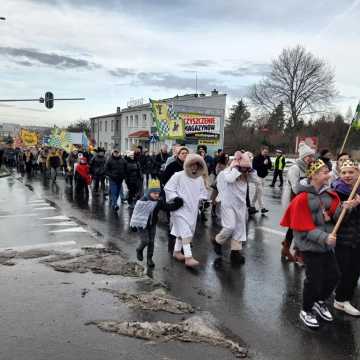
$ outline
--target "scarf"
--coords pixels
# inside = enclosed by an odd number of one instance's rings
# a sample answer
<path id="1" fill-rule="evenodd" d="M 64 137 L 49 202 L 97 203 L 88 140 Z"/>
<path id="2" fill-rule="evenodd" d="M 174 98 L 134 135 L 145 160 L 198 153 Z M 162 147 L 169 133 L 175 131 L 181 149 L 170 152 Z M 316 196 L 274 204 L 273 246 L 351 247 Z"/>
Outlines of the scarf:
<path id="1" fill-rule="evenodd" d="M 131 219 L 130 223 L 130 227 L 138 227 L 144 229 L 146 228 L 148 221 L 149 218 L 153 212 L 157 204 L 157 201 L 145 200 L 138 200 L 136 203 Z"/>

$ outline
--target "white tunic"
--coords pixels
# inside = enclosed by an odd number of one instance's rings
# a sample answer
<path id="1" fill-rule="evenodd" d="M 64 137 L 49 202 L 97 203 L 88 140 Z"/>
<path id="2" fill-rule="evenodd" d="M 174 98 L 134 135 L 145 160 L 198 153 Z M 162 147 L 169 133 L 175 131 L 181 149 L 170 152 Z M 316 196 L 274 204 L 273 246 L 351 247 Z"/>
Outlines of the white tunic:
<path id="1" fill-rule="evenodd" d="M 246 181 L 238 179 L 242 174 L 235 168 L 227 168 L 220 173 L 217 178 L 217 186 L 221 203 L 221 219 L 223 227 L 233 231 L 232 239 L 243 242 L 246 241 L 246 228 L 247 212 L 246 199 L 247 185 Z M 256 180 L 256 171 L 250 174 L 248 181 L 252 181 Z"/>
<path id="2" fill-rule="evenodd" d="M 171 216 L 170 220 L 171 224 L 171 234 L 177 237 L 186 238 L 190 238 L 194 235 L 195 231 L 199 206 L 199 201 L 202 199 L 207 200 L 209 195 L 202 177 L 192 178 L 186 175 L 185 171 L 181 171 L 174 174 L 167 183 L 164 188 L 166 196 L 166 201 L 170 201 L 176 197 L 182 198 L 185 204 L 178 210 L 171 212 Z"/>

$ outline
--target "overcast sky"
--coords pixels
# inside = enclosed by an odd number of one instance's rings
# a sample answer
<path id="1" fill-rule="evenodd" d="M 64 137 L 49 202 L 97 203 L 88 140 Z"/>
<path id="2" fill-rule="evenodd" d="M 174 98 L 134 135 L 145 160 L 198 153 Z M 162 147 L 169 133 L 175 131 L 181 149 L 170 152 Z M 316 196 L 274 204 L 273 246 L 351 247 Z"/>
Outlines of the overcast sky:
<path id="1" fill-rule="evenodd" d="M 49 89 L 58 97 L 87 97 L 85 102 L 57 102 L 51 111 L 36 103 L 0 103 L 0 122 L 17 122 L 22 124 L 65 125 L 78 119 L 114 112 L 117 106 L 124 107 L 130 98 L 163 98 L 195 91 L 195 72 L 198 78 L 198 91 L 208 93 L 214 88 L 228 94 L 228 106 L 246 94 L 248 86 L 259 80 L 268 69 L 272 59 L 278 55 L 284 47 L 303 45 L 315 55 L 324 59 L 335 69 L 337 86 L 340 96 L 334 107 L 345 112 L 350 105 L 354 109 L 360 96 L 360 61 L 359 36 L 360 0 L 296 0 L 280 0 L 273 2 L 266 0 L 126 0 L 1 0 L 0 15 L 8 19 L 0 23 L 0 98 L 37 98 Z"/>

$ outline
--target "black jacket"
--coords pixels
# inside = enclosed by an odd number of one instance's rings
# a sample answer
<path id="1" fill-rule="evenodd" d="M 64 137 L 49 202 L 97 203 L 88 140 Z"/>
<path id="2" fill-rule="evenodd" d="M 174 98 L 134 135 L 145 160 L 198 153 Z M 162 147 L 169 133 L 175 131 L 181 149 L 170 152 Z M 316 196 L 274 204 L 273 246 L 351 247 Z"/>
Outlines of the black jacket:
<path id="1" fill-rule="evenodd" d="M 269 156 L 264 156 L 260 154 L 253 158 L 253 168 L 257 171 L 257 175 L 261 178 L 265 178 L 268 174 L 269 170 L 273 167 L 272 166 L 271 160 Z M 267 160 L 267 164 L 263 163 Z"/>
<path id="2" fill-rule="evenodd" d="M 145 174 L 148 174 L 153 173 L 153 169 L 154 165 L 153 157 L 149 155 L 145 155 L 144 157 L 142 169 Z"/>
<path id="3" fill-rule="evenodd" d="M 337 234 L 337 239 L 336 244 L 341 246 L 345 246 L 355 248 L 360 245 L 360 206 L 355 207 L 355 208 L 348 210 Z M 342 201 L 346 201 L 349 195 L 338 191 L 336 191 Z"/>
<path id="4" fill-rule="evenodd" d="M 127 167 L 127 162 L 123 159 L 124 158 L 111 156 L 107 162 L 105 166 L 105 174 L 112 180 L 116 182 L 121 182 L 125 179 L 126 175 Z"/>
<path id="5" fill-rule="evenodd" d="M 105 166 L 106 160 L 104 155 L 97 154 L 91 161 L 90 164 L 90 174 L 94 176 L 103 176 L 105 173 Z"/>
<path id="6" fill-rule="evenodd" d="M 166 184 L 172 176 L 175 173 L 183 170 L 183 162 L 178 159 L 177 159 L 171 163 L 166 167 L 161 179 L 163 185 L 167 185 Z"/>
<path id="7" fill-rule="evenodd" d="M 126 173 L 126 184 L 129 186 L 137 186 L 142 183 L 142 177 L 141 166 L 139 162 L 134 159 L 127 158 L 126 161 L 127 170 Z"/>
<path id="8" fill-rule="evenodd" d="M 162 165 L 165 164 L 170 155 L 168 154 L 170 153 L 164 153 L 160 151 L 156 156 L 155 159 L 155 163 L 156 173 L 159 174 L 160 174 Z"/>

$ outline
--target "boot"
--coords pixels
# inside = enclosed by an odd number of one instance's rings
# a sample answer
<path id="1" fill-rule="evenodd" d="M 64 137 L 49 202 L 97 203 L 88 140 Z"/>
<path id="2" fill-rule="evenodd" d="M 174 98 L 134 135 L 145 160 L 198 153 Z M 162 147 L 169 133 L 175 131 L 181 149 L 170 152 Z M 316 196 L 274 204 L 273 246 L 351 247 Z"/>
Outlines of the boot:
<path id="1" fill-rule="evenodd" d="M 155 243 L 151 242 L 148 244 L 147 253 L 147 265 L 150 269 L 151 268 L 155 267 L 155 265 L 152 259 L 154 251 L 154 244 Z"/>
<path id="2" fill-rule="evenodd" d="M 245 257 L 242 255 L 240 250 L 231 250 L 230 257 L 230 261 L 232 265 L 241 265 L 245 263 Z"/>
<path id="3" fill-rule="evenodd" d="M 137 258 L 139 261 L 143 261 L 143 252 L 144 248 L 148 245 L 146 241 L 142 240 L 141 241 L 141 242 L 137 249 L 136 250 Z"/>
<path id="4" fill-rule="evenodd" d="M 287 260 L 289 262 L 293 262 L 295 261 L 294 257 L 291 252 L 290 249 L 290 245 L 288 241 L 286 240 L 285 239 L 282 243 L 281 255 L 281 259 L 283 260 Z"/>
<path id="5" fill-rule="evenodd" d="M 185 258 L 185 266 L 192 268 L 199 266 L 200 263 L 192 257 L 188 258 Z"/>

